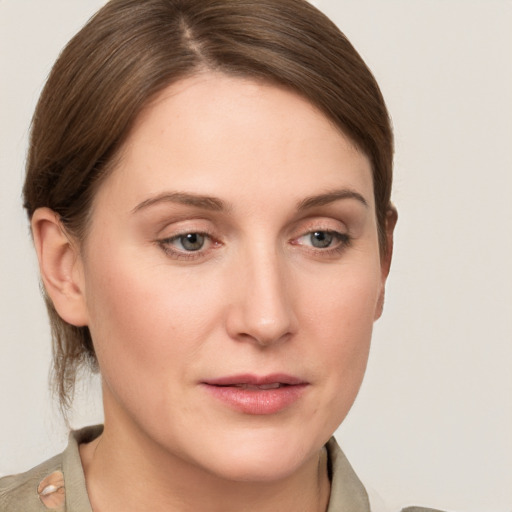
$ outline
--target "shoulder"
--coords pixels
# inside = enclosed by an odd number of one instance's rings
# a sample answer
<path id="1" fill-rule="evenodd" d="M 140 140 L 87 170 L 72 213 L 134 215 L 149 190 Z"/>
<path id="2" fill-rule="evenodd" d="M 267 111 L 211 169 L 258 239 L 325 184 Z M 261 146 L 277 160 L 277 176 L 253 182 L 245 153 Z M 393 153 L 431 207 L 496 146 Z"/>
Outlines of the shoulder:
<path id="1" fill-rule="evenodd" d="M 70 433 L 68 444 L 64 452 L 54 457 L 24 473 L 5 477 L 0 479 L 0 512 L 64 512 L 68 509 L 77 512 L 92 512 L 87 493 L 85 479 L 79 453 L 79 445 L 91 441 L 101 434 L 103 427 L 99 425 L 92 427 L 87 427 Z"/>
<path id="2" fill-rule="evenodd" d="M 48 509 L 43 502 L 45 494 L 50 490 L 58 488 L 59 475 L 62 475 L 62 455 L 58 455 L 24 473 L 4 477 L 0 479 L 0 512 L 32 512 L 47 511 Z"/>
<path id="3" fill-rule="evenodd" d="M 368 493 L 337 443 L 333 436 L 326 445 L 328 457 L 328 464 L 331 481 L 331 495 L 329 505 L 327 512 L 337 512 L 343 510 L 349 510 L 355 512 L 377 512 L 377 508 L 370 502 Z M 442 512 L 441 510 L 414 506 L 403 508 L 401 512 Z M 379 511 L 384 509 L 378 508 Z"/>

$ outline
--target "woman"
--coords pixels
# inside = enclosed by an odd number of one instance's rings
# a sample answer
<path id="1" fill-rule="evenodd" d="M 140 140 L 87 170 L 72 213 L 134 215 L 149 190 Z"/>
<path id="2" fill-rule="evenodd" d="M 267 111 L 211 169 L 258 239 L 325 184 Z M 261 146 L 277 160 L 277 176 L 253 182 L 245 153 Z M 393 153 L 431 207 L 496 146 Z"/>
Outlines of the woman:
<path id="1" fill-rule="evenodd" d="M 104 425 L 72 433 L 65 452 L 26 473 L 0 480 L 0 510 L 128 511 L 133 510 L 305 510 L 310 511 L 369 510 L 367 494 L 331 435 L 348 413 L 359 388 L 367 360 L 373 322 L 381 315 L 397 214 L 391 204 L 392 136 L 387 111 L 375 80 L 353 47 L 331 22 L 303 0 L 228 1 L 112 0 L 71 40 L 54 67 L 35 112 L 24 193 L 53 331 L 56 384 L 63 409 L 70 404 L 77 368 L 85 364 L 101 372 L 105 418 Z"/>

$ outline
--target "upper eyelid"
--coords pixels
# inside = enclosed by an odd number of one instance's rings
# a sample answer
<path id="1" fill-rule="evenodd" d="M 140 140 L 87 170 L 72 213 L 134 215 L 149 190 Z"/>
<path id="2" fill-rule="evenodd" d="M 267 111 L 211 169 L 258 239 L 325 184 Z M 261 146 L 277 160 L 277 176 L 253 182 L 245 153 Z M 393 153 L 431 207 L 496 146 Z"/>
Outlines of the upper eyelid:
<path id="1" fill-rule="evenodd" d="M 350 236 L 349 229 L 347 228 L 328 226 L 320 222 L 311 222 L 311 225 L 300 228 L 295 228 L 289 232 L 287 238 L 290 240 L 297 239 L 317 231 L 322 231 L 336 234 L 340 236 Z M 212 241 L 212 240 L 220 242 L 227 237 L 217 234 L 217 230 L 197 228 L 198 229 L 184 227 L 184 229 L 179 229 L 167 235 L 159 235 L 153 240 L 156 242 L 168 242 L 179 238 L 188 234 L 198 234 L 206 237 Z M 161 230 L 163 231 L 169 226 L 167 226 Z M 341 222 L 335 221 L 339 224 Z"/>
<path id="2" fill-rule="evenodd" d="M 173 214 L 170 218 L 163 218 L 154 223 L 158 228 L 158 232 L 164 231 L 171 226 L 176 225 L 185 225 L 184 231 L 196 232 L 200 232 L 204 231 L 203 224 L 210 225 L 214 225 L 216 230 L 220 224 L 221 230 L 230 232 L 237 231 L 236 223 L 226 215 L 219 216 L 215 214 L 211 214 L 205 215 L 202 213 L 195 214 L 185 213 L 182 215 Z M 325 223 L 340 225 L 345 229 L 348 229 L 347 222 L 343 220 L 334 212 L 311 212 L 307 214 L 302 214 L 295 218 L 290 218 L 283 227 L 284 230 L 290 231 L 298 229 L 302 226 L 311 226 L 311 229 L 320 229 L 320 225 L 325 229 L 333 230 L 332 225 L 325 225 Z M 201 226 L 187 226 L 188 223 L 199 223 Z M 182 231 L 180 226 L 177 231 Z"/>
<path id="3" fill-rule="evenodd" d="M 348 233 L 338 230 L 334 229 L 318 228 L 314 228 L 316 229 L 311 229 L 306 231 L 302 234 L 297 237 L 298 238 L 309 235 L 316 232 L 323 232 L 341 236 L 349 236 Z"/>
<path id="4" fill-rule="evenodd" d="M 211 235 L 214 230 L 211 226 L 211 221 L 202 217 L 200 218 L 187 218 L 169 221 L 161 224 L 156 231 L 156 238 L 165 239 L 184 235 L 190 233 L 198 233 Z"/>
<path id="5" fill-rule="evenodd" d="M 220 239 L 236 237 L 238 232 L 244 230 L 230 222 L 216 220 L 202 215 L 200 216 L 188 216 L 176 219 L 169 219 L 165 222 L 161 222 L 154 235 L 154 239 L 169 239 L 181 236 L 190 233 L 197 233 L 207 235 L 214 238 Z M 293 239 L 304 234 L 318 230 L 350 234 L 352 230 L 350 227 L 351 221 L 347 222 L 337 216 L 317 214 L 318 215 L 309 215 L 296 219 L 292 219 L 283 226 L 281 234 Z"/>
<path id="6" fill-rule="evenodd" d="M 208 243 L 214 243 L 218 242 L 211 233 L 203 231 L 195 230 L 187 230 L 189 231 L 184 231 L 168 236 L 157 238 L 155 241 L 160 245 L 164 245 L 169 244 L 176 240 L 189 234 L 195 234 L 203 236 L 210 242 Z M 188 251 L 181 251 L 177 248 L 176 251 L 183 252 L 190 252 Z M 195 252 L 202 252 L 199 250 Z"/>
<path id="7" fill-rule="evenodd" d="M 332 234 L 342 242 L 347 242 L 352 239 L 351 235 L 349 233 L 331 229 L 317 229 L 309 230 L 291 240 L 294 241 L 308 236 L 316 232 L 323 232 Z"/>
<path id="8" fill-rule="evenodd" d="M 311 219 L 302 219 L 295 223 L 295 224 L 290 230 L 290 234 L 291 238 L 296 238 L 305 234 L 311 233 L 315 231 L 325 231 L 334 232 L 342 234 L 349 234 L 349 226 L 344 222 L 338 219 L 330 217 L 316 217 Z"/>
<path id="9" fill-rule="evenodd" d="M 194 229 L 191 229 L 187 230 L 181 230 L 175 233 L 169 234 L 171 235 L 159 237 L 160 240 L 163 241 L 176 239 L 190 234 L 196 234 L 205 236 L 210 238 L 213 236 L 211 232 L 207 230 Z"/>

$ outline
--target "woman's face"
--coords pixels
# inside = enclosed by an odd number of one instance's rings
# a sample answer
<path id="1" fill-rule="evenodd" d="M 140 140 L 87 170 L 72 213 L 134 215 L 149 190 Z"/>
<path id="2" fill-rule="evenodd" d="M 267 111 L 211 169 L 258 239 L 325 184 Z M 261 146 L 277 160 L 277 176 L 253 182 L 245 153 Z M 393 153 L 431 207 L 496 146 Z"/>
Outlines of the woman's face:
<path id="1" fill-rule="evenodd" d="M 165 90 L 140 116 L 123 149 L 121 161 L 100 188 L 94 202 L 91 225 L 82 256 L 84 310 L 95 345 L 104 385 L 106 427 L 122 428 L 170 456 L 228 479 L 268 481 L 288 475 L 312 459 L 345 417 L 357 393 L 365 369 L 373 323 L 379 314 L 385 276 L 380 262 L 370 161 L 321 113 L 296 94 L 276 86 L 210 73 L 185 79 Z"/>

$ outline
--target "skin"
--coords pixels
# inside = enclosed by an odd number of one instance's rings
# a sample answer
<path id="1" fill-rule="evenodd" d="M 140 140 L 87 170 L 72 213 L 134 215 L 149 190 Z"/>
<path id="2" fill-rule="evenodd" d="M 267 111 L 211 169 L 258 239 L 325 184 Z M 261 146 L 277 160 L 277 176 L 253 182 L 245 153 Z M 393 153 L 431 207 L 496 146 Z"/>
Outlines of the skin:
<path id="1" fill-rule="evenodd" d="M 323 446 L 348 413 L 361 384 L 366 365 L 373 323 L 380 314 L 390 258 L 379 253 L 370 161 L 328 119 L 303 98 L 281 87 L 208 72 L 185 79 L 169 87 L 141 113 L 123 148 L 119 164 L 101 186 L 94 200 L 89 233 L 81 246 L 65 235 L 54 212 L 43 208 L 34 214 L 33 229 L 45 285 L 61 317 L 75 325 L 89 325 L 102 374 L 106 430 L 96 441 L 80 448 L 89 492 L 94 511 L 141 510 L 213 510 L 325 510 L 330 492 Z M 286 373 L 308 383 L 298 399 L 275 414 L 249 414 L 226 405 L 204 390 L 204 380 L 245 373 L 256 375 Z M 186 250 L 184 234 L 204 233 L 204 245 L 197 250 Z M 318 239 L 327 236 L 327 246 L 318 247 Z M 196 201 L 196 196 L 208 196 L 212 201 Z M 394 222 L 387 229 L 390 241 Z"/>

